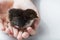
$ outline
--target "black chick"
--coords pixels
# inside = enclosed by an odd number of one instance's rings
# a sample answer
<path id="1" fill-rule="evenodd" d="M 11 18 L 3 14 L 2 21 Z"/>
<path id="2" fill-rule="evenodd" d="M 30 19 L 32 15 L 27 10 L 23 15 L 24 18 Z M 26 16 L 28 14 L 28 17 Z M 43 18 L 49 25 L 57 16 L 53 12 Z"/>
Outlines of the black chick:
<path id="1" fill-rule="evenodd" d="M 29 26 L 33 25 L 32 24 L 31 21 L 36 18 L 38 18 L 37 14 L 34 10 L 30 9 L 23 10 L 21 9 L 13 9 L 15 8 L 9 10 L 9 17 L 11 24 L 11 25 L 19 30 L 22 30 L 26 28 L 26 25 L 31 24 Z M 17 27 L 14 26 L 19 26 Z"/>

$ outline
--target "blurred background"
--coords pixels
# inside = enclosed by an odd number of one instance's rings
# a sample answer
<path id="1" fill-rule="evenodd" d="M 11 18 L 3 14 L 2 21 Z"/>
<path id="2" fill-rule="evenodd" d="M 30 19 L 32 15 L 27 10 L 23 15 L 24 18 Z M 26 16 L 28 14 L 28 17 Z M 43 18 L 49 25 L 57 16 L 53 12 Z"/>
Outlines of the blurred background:
<path id="1" fill-rule="evenodd" d="M 34 4 L 35 4 L 39 11 L 41 20 L 40 19 L 40 24 L 38 28 L 37 33 L 36 35 L 31 37 L 27 39 L 24 40 L 60 40 L 60 0 L 32 0 Z M 0 40 L 17 40 L 15 38 L 11 37 L 10 37 L 6 34 L 1 31 L 0 32 Z"/>

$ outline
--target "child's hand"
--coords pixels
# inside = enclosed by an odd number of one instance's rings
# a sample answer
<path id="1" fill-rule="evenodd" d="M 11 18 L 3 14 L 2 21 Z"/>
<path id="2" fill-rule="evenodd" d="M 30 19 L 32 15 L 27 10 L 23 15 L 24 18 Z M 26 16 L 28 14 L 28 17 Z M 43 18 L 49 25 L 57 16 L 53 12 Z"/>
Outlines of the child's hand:
<path id="1" fill-rule="evenodd" d="M 6 26 L 4 27 L 0 21 L 0 25 L 2 28 L 2 30 L 9 34 L 11 36 L 13 36 L 19 40 L 22 40 L 24 37 L 25 39 L 29 37 L 29 35 L 35 35 L 37 27 L 38 27 L 39 22 L 39 18 L 37 18 L 34 23 L 33 26 L 35 29 L 32 29 L 32 27 L 29 27 L 27 28 L 27 32 L 23 32 L 22 34 L 22 31 L 17 31 L 19 30 L 13 27 L 11 27 L 10 23 L 8 23 L 8 27 Z M 6 23 L 6 25 L 7 25 L 7 24 Z"/>
<path id="2" fill-rule="evenodd" d="M 24 32 L 22 33 L 22 31 L 20 31 L 18 32 L 18 30 L 13 27 L 11 27 L 10 23 L 7 24 L 7 23 L 4 23 L 4 26 L 1 19 L 0 26 L 3 27 L 1 29 L 10 35 L 16 37 L 18 40 L 22 40 L 23 38 L 28 38 L 29 37 L 29 35 L 34 35 L 36 31 L 36 29 L 39 23 L 39 18 L 36 18 L 36 19 L 33 25 L 33 27 L 35 27 L 35 29 L 33 29 L 30 27 L 27 28 L 27 32 Z M 39 17 L 39 15 L 37 10 L 36 7 L 34 5 L 30 0 L 29 1 L 25 1 L 25 2 L 18 4 L 18 1 L 16 5 L 14 3 L 13 8 L 19 8 L 20 7 L 20 9 L 27 9 L 29 8 L 35 10 L 37 12 L 38 17 Z M 9 6 L 9 7 L 6 7 L 7 9 L 10 8 L 10 4 L 8 3 L 7 5 Z M 24 5 L 24 4 L 28 4 L 28 5 Z M 22 2 L 22 0 L 19 1 Z M 5 2 L 4 5 L 6 5 Z M 7 27 L 7 25 L 9 26 Z M 30 6 L 29 6 L 30 5 Z"/>

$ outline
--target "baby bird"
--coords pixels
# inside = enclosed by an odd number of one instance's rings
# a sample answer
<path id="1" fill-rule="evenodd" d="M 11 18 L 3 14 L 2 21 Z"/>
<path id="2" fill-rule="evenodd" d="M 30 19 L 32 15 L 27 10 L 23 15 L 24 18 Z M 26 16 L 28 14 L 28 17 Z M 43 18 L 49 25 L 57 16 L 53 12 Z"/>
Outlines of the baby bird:
<path id="1" fill-rule="evenodd" d="M 19 30 L 23 30 L 23 31 L 27 28 L 25 27 L 30 27 L 33 23 L 35 18 L 39 18 L 38 17 L 35 11 L 31 9 L 21 10 L 23 9 L 18 9 L 12 8 L 14 9 L 10 9 L 9 12 L 9 18 L 11 23 L 11 27 L 12 26 L 18 29 Z M 18 27 L 15 27 L 16 26 Z"/>

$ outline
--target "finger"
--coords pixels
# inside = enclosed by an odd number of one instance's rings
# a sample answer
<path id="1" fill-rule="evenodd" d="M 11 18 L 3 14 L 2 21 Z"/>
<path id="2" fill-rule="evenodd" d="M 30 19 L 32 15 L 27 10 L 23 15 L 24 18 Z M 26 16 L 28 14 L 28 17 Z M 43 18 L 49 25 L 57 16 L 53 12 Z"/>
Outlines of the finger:
<path id="1" fill-rule="evenodd" d="M 14 28 L 13 29 L 13 36 L 16 37 L 18 36 L 18 30 Z"/>
<path id="2" fill-rule="evenodd" d="M 8 23 L 8 27 L 12 35 L 13 31 L 13 28 L 10 23 Z"/>
<path id="3" fill-rule="evenodd" d="M 9 28 L 6 28 L 5 33 L 6 33 L 10 36 L 13 36 L 13 32 L 12 34 Z"/>
<path id="4" fill-rule="evenodd" d="M 37 32 L 30 27 L 28 27 L 27 30 L 30 35 L 35 35 L 36 33 Z"/>
<path id="5" fill-rule="evenodd" d="M 8 34 L 10 34 L 10 32 L 9 28 L 6 27 L 5 33 L 6 32 Z"/>
<path id="6" fill-rule="evenodd" d="M 10 35 L 8 36 L 12 36 L 13 35 L 13 31 L 9 23 L 7 25 L 7 21 L 6 23 L 5 21 L 4 26 L 6 30 L 4 31 L 8 34 Z"/>
<path id="7" fill-rule="evenodd" d="M 0 21 L 0 30 L 4 31 L 3 30 L 5 29 L 3 25 L 1 18 Z"/>
<path id="8" fill-rule="evenodd" d="M 22 35 L 23 38 L 25 39 L 29 37 L 29 33 L 28 32 L 24 32 Z"/>
<path id="9" fill-rule="evenodd" d="M 3 31 L 5 31 L 5 28 L 3 27 L 0 29 Z"/>
<path id="10" fill-rule="evenodd" d="M 22 34 L 21 30 L 18 34 L 17 38 L 18 40 L 22 40 Z"/>
<path id="11" fill-rule="evenodd" d="M 33 25 L 35 28 L 35 30 L 38 26 L 40 19 L 38 18 L 36 18 L 33 24 Z"/>
<path id="12" fill-rule="evenodd" d="M 5 22 L 4 27 L 5 25 L 6 30 L 4 31 L 10 35 L 8 36 L 12 36 L 13 35 L 13 31 L 11 25 L 10 27 L 10 23 Z"/>
<path id="13" fill-rule="evenodd" d="M 5 32 L 7 27 L 7 22 L 4 22 L 3 24 L 4 28 L 3 26 Z"/>

